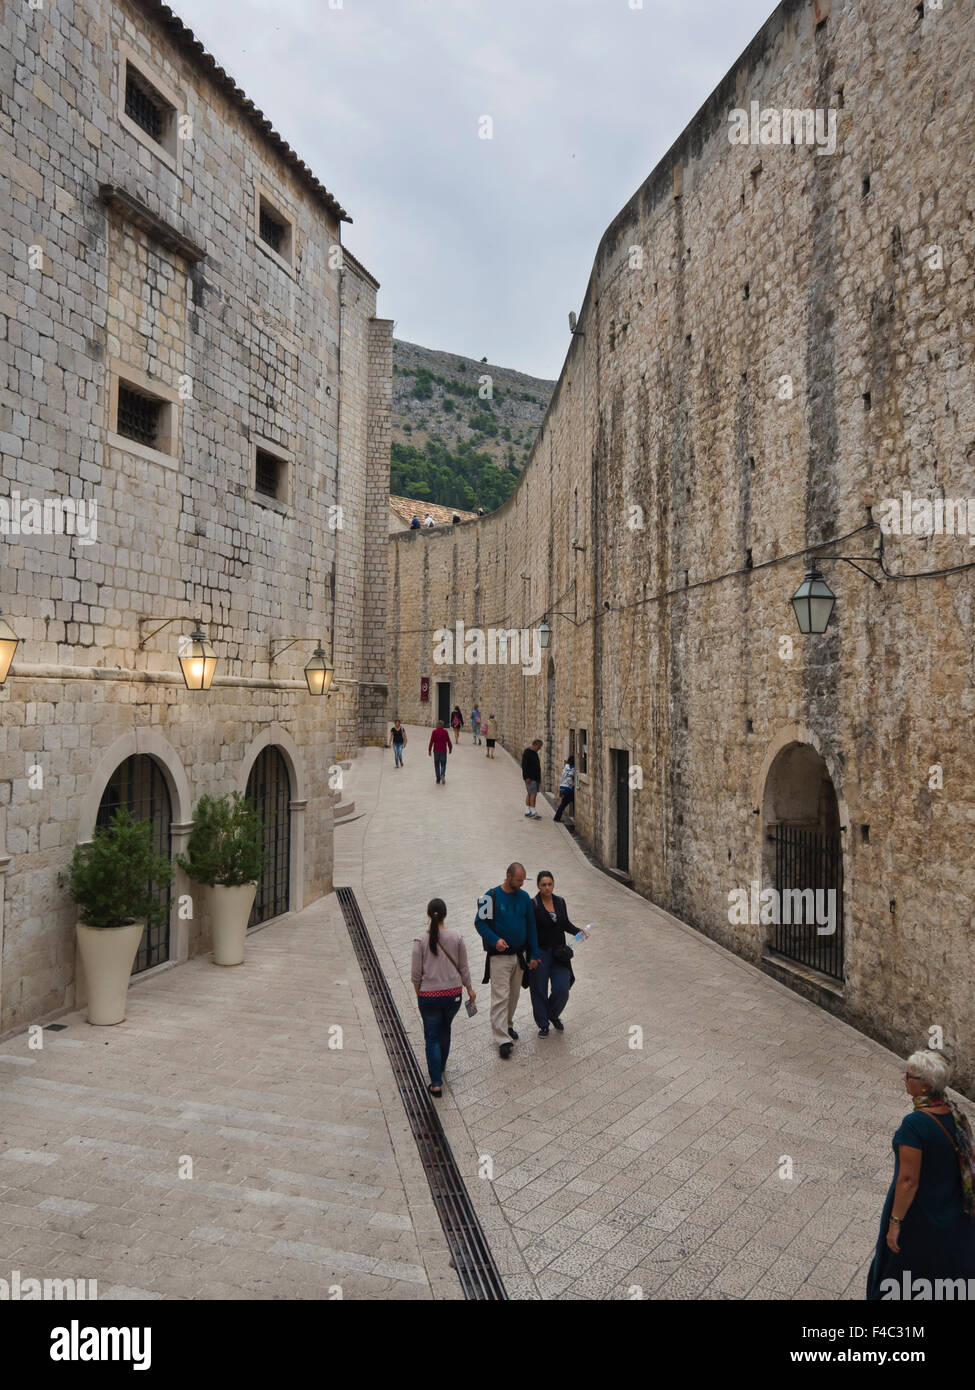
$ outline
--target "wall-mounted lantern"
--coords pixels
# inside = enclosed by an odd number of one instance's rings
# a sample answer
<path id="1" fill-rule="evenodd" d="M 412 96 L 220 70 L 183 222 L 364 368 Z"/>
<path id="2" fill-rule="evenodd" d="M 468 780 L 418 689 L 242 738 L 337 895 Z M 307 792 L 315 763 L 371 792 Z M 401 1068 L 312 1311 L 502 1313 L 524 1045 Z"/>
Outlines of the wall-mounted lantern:
<path id="1" fill-rule="evenodd" d="M 552 628 L 544 620 L 537 630 L 540 646 L 543 650 L 549 648 L 552 634 Z"/>
<path id="2" fill-rule="evenodd" d="M 218 661 L 217 654 L 207 639 L 203 629 L 202 619 L 198 618 L 193 633 L 180 639 L 178 659 L 186 687 L 190 691 L 207 691 L 211 688 Z M 184 621 L 180 616 L 160 620 L 149 617 L 140 619 L 140 629 L 143 623 L 156 622 L 156 626 L 139 641 L 139 650 L 144 649 L 148 642 L 171 623 Z"/>
<path id="3" fill-rule="evenodd" d="M 817 568 L 814 566 L 807 571 L 801 584 L 791 600 L 800 631 L 805 635 L 818 635 L 826 632 L 836 601 L 836 597 Z"/>
<path id="4" fill-rule="evenodd" d="M 304 669 L 304 673 L 309 693 L 317 697 L 331 694 L 331 687 L 334 675 L 334 667 L 327 657 L 320 640 L 315 651 Z M 269 667 L 289 648 L 299 643 L 315 639 L 302 638 L 282 639 L 270 640 L 268 660 Z M 274 650 L 275 642 L 283 642 L 278 651 Z"/>
<path id="5" fill-rule="evenodd" d="M 0 685 L 5 683 L 19 640 L 4 618 L 0 617 Z"/>

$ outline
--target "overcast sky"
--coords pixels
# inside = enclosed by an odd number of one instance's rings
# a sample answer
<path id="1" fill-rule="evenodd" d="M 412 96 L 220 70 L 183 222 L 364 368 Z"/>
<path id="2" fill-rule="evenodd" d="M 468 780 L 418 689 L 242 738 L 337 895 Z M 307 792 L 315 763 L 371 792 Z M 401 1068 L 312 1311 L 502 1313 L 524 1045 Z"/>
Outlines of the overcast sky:
<path id="1" fill-rule="evenodd" d="M 558 376 L 568 343 L 567 312 L 579 308 L 601 234 L 673 142 L 774 8 L 774 0 L 643 0 L 643 9 L 630 9 L 638 0 L 340 0 L 269 0 L 168 0 L 178 14 L 354 218 L 342 239 L 381 283 L 379 314 L 395 319 L 397 337 L 549 378 Z M 493 139 L 479 139 L 479 121 L 487 115 L 493 120 Z"/>

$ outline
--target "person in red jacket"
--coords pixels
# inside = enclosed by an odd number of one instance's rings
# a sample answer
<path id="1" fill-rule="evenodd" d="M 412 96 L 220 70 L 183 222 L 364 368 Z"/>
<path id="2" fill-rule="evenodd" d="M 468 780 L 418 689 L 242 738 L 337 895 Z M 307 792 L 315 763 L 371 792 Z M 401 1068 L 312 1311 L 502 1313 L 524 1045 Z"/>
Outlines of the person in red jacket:
<path id="1" fill-rule="evenodd" d="M 446 762 L 448 754 L 452 751 L 452 743 L 443 720 L 439 720 L 436 728 L 432 731 L 428 746 L 428 755 L 433 756 L 437 783 L 445 785 L 446 775 Z"/>

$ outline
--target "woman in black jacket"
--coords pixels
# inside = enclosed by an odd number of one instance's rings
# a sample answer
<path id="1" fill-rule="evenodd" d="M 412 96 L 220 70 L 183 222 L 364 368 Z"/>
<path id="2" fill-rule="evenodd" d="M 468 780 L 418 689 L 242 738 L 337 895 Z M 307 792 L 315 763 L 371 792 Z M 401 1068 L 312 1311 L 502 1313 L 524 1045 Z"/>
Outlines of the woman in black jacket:
<path id="1" fill-rule="evenodd" d="M 570 964 L 572 953 L 566 942 L 566 935 L 576 935 L 581 930 L 569 920 L 564 899 L 554 895 L 554 877 L 550 871 L 541 871 L 537 877 L 538 892 L 533 900 L 537 931 L 539 963 L 529 976 L 531 1000 L 539 1037 L 547 1037 L 552 1025 L 560 1032 L 564 1029 L 560 1017 L 568 1000 L 570 988 L 575 978 Z M 583 939 L 589 935 L 583 931 Z"/>

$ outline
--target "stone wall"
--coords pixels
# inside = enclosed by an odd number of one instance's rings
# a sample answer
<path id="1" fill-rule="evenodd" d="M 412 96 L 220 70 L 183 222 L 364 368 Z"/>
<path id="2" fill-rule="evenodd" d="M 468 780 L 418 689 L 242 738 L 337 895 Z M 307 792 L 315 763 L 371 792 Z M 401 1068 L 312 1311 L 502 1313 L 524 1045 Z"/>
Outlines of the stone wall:
<path id="1" fill-rule="evenodd" d="M 575 820 L 584 839 L 608 866 L 618 863 L 612 749 L 622 750 L 629 776 L 629 878 L 646 896 L 898 1049 L 925 1046 L 937 1027 L 967 1089 L 975 1086 L 973 906 L 975 793 L 966 774 L 975 691 L 971 571 L 911 578 L 975 560 L 967 536 L 883 535 L 876 523 L 890 497 L 975 497 L 971 230 L 975 204 L 970 182 L 975 11 L 958 0 L 924 11 L 889 0 L 786 0 L 603 236 L 565 364 L 521 485 L 499 512 L 441 534 L 407 533 L 390 537 L 390 713 L 427 725 L 436 717 L 436 680 L 451 680 L 450 700 L 497 714 L 503 743 L 515 756 L 532 736 L 543 737 L 546 786 L 553 791 L 569 738 L 588 737 L 589 772 L 580 776 Z M 815 750 L 835 789 L 845 878 L 845 960 L 842 983 L 794 966 L 769 950 L 769 926 L 732 921 L 729 892 L 770 881 L 771 773 L 792 744 Z M 537 676 L 503 665 L 436 666 L 434 630 L 444 624 L 533 628 L 547 615 L 554 635 Z M 732 144 L 728 114 L 758 101 L 763 109 L 835 109 L 835 154 L 802 143 Z M 814 548 L 860 561 L 820 560 L 839 602 L 826 635 L 801 638 L 789 604 Z M 419 703 L 421 676 L 431 677 L 431 704 Z"/>
<path id="2" fill-rule="evenodd" d="M 0 875 L 5 870 L 0 947 L 0 1033 L 76 1001 L 74 909 L 56 883 L 76 844 L 90 835 L 104 783 L 126 755 L 148 752 L 164 771 L 172 804 L 174 849 L 183 845 L 198 796 L 244 788 L 256 754 L 269 743 L 281 749 L 291 780 L 290 906 L 297 907 L 330 889 L 332 865 L 331 765 L 376 729 L 353 698 L 337 748 L 335 704 L 309 696 L 301 672 L 319 638 L 336 643 L 348 689 L 358 692 L 363 651 L 343 646 L 338 622 L 358 633 L 383 625 L 385 594 L 364 513 L 381 475 L 382 422 L 389 398 L 388 328 L 374 322 L 376 282 L 356 263 L 344 272 L 337 260 L 343 211 L 162 5 L 152 0 L 92 0 L 84 5 L 0 5 L 0 272 L 0 441 L 4 516 L 19 498 L 76 499 L 96 504 L 95 535 L 6 534 L 0 559 L 0 606 L 21 640 L 12 673 L 0 692 Z M 114 411 L 119 377 L 161 398 L 168 423 L 152 448 L 120 435 Z M 126 59 L 174 109 L 159 142 L 145 134 L 122 111 Z M 188 693 L 177 666 L 178 644 L 199 617 L 221 661 L 210 693 Z M 254 452 L 259 441 L 286 465 L 279 497 L 257 490 Z M 190 923 L 172 920 L 170 958 L 180 958 L 208 944 L 198 912 Z M 291 228 L 277 252 L 258 234 L 257 198 L 263 195 Z M 362 399 L 352 438 L 340 444 L 340 356 L 345 394 Z M 346 530 L 337 520 L 345 491 L 356 498 Z M 356 304 L 340 322 L 340 291 Z M 379 679 L 371 648 L 367 679 Z"/>

